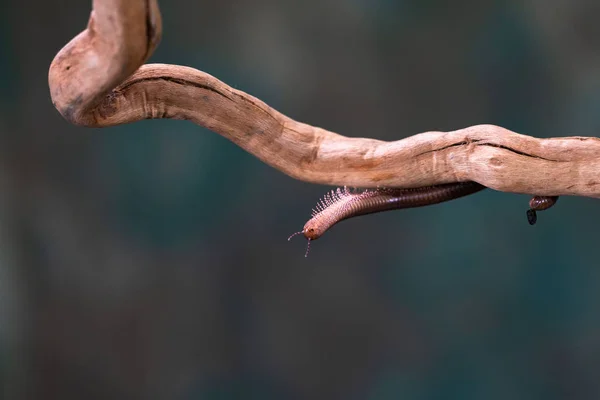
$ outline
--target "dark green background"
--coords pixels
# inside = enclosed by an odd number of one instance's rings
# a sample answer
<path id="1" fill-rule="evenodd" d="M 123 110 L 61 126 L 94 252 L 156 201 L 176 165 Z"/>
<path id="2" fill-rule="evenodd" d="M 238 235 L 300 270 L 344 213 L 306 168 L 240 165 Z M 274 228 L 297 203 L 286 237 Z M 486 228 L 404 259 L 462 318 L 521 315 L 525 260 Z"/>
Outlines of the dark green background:
<path id="1" fill-rule="evenodd" d="M 309 259 L 303 258 L 305 241 L 285 239 L 303 226 L 318 198 L 330 188 L 296 181 L 266 166 L 222 137 L 184 121 L 147 121 L 104 130 L 72 127 L 52 108 L 46 70 L 57 51 L 86 25 L 91 2 L 70 0 L 3 0 L 0 4 L 0 373 L 4 399 L 558 399 L 600 399 L 600 247 L 598 243 L 600 203 L 593 199 L 564 197 L 531 228 L 526 221 L 527 196 L 487 191 L 435 207 L 393 212 L 345 221 L 313 244 Z M 488 122 L 534 136 L 598 136 L 600 125 L 600 2 L 577 0 L 490 1 L 392 0 L 175 0 L 162 2 L 164 39 L 151 61 L 188 65 L 210 73 L 234 87 L 254 95 L 293 118 L 350 136 L 394 140 L 428 130 L 451 130 Z"/>

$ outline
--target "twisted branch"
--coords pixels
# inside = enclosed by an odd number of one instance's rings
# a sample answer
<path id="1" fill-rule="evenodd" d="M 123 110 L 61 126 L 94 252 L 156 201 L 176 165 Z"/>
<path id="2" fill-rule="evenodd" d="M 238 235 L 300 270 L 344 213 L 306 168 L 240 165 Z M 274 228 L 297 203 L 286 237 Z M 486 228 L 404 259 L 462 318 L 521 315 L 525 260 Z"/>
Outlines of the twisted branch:
<path id="1" fill-rule="evenodd" d="M 49 68 L 49 84 L 53 103 L 60 113 L 73 124 L 91 127 L 105 127 L 153 118 L 169 118 L 190 120 L 222 135 L 273 167 L 294 178 L 315 183 L 364 187 L 417 187 L 461 181 L 475 181 L 494 190 L 535 195 L 574 195 L 600 198 L 600 139 L 593 137 L 572 137 L 540 139 L 518 134 L 497 126 L 479 125 L 451 132 L 426 132 L 399 141 L 387 142 L 365 138 L 348 138 L 329 131 L 292 120 L 251 95 L 232 88 L 209 74 L 183 66 L 159 64 L 142 65 L 159 43 L 161 32 L 161 18 L 156 0 L 95 0 L 87 29 L 77 36 L 59 52 Z"/>

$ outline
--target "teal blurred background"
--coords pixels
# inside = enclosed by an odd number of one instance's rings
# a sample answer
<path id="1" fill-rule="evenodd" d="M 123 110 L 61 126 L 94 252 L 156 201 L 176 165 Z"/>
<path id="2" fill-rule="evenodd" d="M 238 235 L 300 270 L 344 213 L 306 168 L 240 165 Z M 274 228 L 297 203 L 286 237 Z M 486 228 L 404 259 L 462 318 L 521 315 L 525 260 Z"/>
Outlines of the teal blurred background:
<path id="1" fill-rule="evenodd" d="M 303 226 L 318 198 L 330 188 L 296 181 L 267 166 L 222 137 L 188 122 L 151 120 L 114 128 L 87 129 L 70 126 L 50 104 L 46 70 L 57 51 L 87 25 L 91 1 L 3 0 L 0 6 L 0 381 L 3 399 L 491 399 L 600 399 L 600 247 L 598 243 L 599 200 L 564 197 L 532 227 L 526 222 L 527 196 L 488 191 L 434 207 L 386 213 L 345 221 L 314 243 L 306 260 L 304 240 L 285 241 Z M 290 117 L 350 136 L 394 140 L 428 130 L 452 130 L 487 122 L 533 136 L 597 136 L 600 129 L 600 3 L 596 0 L 458 1 L 424 0 L 317 0 L 193 1 L 160 1 L 164 25 L 163 41 L 150 61 L 193 66 L 261 99 Z"/>

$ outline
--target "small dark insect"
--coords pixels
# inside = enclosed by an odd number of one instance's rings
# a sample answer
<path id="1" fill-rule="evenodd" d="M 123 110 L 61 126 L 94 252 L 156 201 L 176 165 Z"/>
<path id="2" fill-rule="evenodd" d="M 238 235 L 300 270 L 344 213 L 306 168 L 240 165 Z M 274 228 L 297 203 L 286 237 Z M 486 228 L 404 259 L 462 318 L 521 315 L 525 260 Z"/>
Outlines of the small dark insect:
<path id="1" fill-rule="evenodd" d="M 337 189 L 326 194 L 313 210 L 312 217 L 304 226 L 302 230 L 291 235 L 288 240 L 301 233 L 308 240 L 305 256 L 307 258 L 310 248 L 310 242 L 319 238 L 334 225 L 343 220 L 362 215 L 397 209 L 420 207 L 448 201 L 481 191 L 487 187 L 475 182 L 469 181 L 409 189 L 380 188 L 356 192 L 350 190 L 346 187 Z M 553 206 L 558 201 L 558 196 L 534 196 L 529 203 L 530 208 L 527 212 L 527 218 L 530 225 L 534 225 L 537 220 L 537 211 L 545 210 Z"/>
<path id="2" fill-rule="evenodd" d="M 288 241 L 296 235 L 303 234 L 308 241 L 305 257 L 307 256 L 310 248 L 310 242 L 317 239 L 334 225 L 343 220 L 354 217 L 384 211 L 398 209 L 419 207 L 436 204 L 472 194 L 485 189 L 485 186 L 469 181 L 417 188 L 406 189 L 381 188 L 356 192 L 352 192 L 346 187 L 332 191 L 324 196 L 313 210 L 312 217 L 305 225 L 302 231 L 295 233 L 289 237 Z"/>
<path id="3" fill-rule="evenodd" d="M 529 205 L 530 209 L 526 213 L 528 221 L 530 225 L 534 225 L 537 221 L 537 211 L 542 211 L 547 209 L 555 205 L 557 201 L 559 196 L 535 196 L 530 200 Z"/>

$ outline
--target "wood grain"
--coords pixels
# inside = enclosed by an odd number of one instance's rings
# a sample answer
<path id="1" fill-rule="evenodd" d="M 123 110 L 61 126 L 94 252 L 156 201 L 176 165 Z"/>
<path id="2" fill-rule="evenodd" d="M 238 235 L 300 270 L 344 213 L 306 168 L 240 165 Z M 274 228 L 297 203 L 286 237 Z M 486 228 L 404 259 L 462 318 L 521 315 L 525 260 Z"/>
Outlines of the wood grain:
<path id="1" fill-rule="evenodd" d="M 184 66 L 160 64 L 144 64 L 161 39 L 161 18 L 156 0 L 95 0 L 87 29 L 78 35 L 59 52 L 50 67 L 49 76 L 50 93 L 55 107 L 72 124 L 91 127 L 105 127 L 134 122 L 142 119 L 165 118 L 190 120 L 227 138 L 269 165 L 294 178 L 313 183 L 362 187 L 389 187 L 408 188 L 464 181 L 474 181 L 498 191 L 548 196 L 573 195 L 600 198 L 600 139 L 595 137 L 569 137 L 541 139 L 519 134 L 495 125 L 478 125 L 450 132 L 426 132 L 393 142 L 388 142 L 366 138 L 350 138 L 291 119 L 251 95 L 232 88 L 209 74 Z"/>

